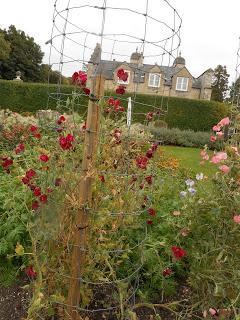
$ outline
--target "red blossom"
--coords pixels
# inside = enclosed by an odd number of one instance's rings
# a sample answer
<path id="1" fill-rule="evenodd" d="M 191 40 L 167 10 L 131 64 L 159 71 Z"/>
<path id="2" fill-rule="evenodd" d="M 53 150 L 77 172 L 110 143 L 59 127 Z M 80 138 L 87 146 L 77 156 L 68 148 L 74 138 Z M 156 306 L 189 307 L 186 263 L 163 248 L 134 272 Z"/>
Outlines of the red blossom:
<path id="1" fill-rule="evenodd" d="M 118 111 L 123 112 L 124 112 L 124 107 L 119 107 Z"/>
<path id="2" fill-rule="evenodd" d="M 30 181 L 28 177 L 27 178 L 26 176 L 22 178 L 22 183 L 26 185 L 28 185 Z"/>
<path id="3" fill-rule="evenodd" d="M 74 141 L 74 137 L 70 134 L 69 134 L 65 137 L 61 136 L 59 139 L 59 143 L 61 147 L 63 150 L 67 150 L 71 148 L 72 148 L 72 142 Z"/>
<path id="4" fill-rule="evenodd" d="M 38 129 L 38 127 L 34 125 L 31 125 L 29 129 L 31 132 L 36 132 Z"/>
<path id="5" fill-rule="evenodd" d="M 62 115 L 61 115 L 57 121 L 57 124 L 61 125 L 62 123 L 63 122 L 67 119 Z"/>
<path id="6" fill-rule="evenodd" d="M 153 181 L 153 178 L 151 174 L 150 176 L 146 176 L 145 179 L 148 184 L 151 185 Z"/>
<path id="7" fill-rule="evenodd" d="M 122 94 L 120 95 L 125 94 L 126 89 L 125 86 L 120 86 L 116 89 L 116 93 L 118 94 Z"/>
<path id="8" fill-rule="evenodd" d="M 105 181 L 105 177 L 102 175 L 100 175 L 99 178 L 100 181 L 104 183 Z"/>
<path id="9" fill-rule="evenodd" d="M 151 216 L 155 216 L 155 214 L 156 214 L 154 209 L 153 208 L 149 208 L 149 215 Z"/>
<path id="10" fill-rule="evenodd" d="M 146 120 L 151 121 L 153 119 L 154 113 L 152 112 L 148 112 L 146 116 Z"/>
<path id="11" fill-rule="evenodd" d="M 35 196 L 39 197 L 40 195 L 41 197 L 41 188 L 39 187 L 35 187 L 34 191 L 33 191 Z"/>
<path id="12" fill-rule="evenodd" d="M 139 186 L 140 189 L 143 189 L 144 187 L 144 183 L 141 183 Z"/>
<path id="13" fill-rule="evenodd" d="M 147 224 L 150 225 L 152 225 L 153 221 L 151 220 L 147 220 Z"/>
<path id="14" fill-rule="evenodd" d="M 33 169 L 29 169 L 26 173 L 26 177 L 29 179 L 33 178 L 36 174 L 36 173 Z"/>
<path id="15" fill-rule="evenodd" d="M 23 150 L 24 152 L 25 146 L 23 143 L 21 143 L 16 147 L 15 152 L 17 154 L 21 153 Z"/>
<path id="16" fill-rule="evenodd" d="M 149 149 L 146 154 L 146 157 L 150 159 L 151 158 L 153 157 L 153 150 L 151 149 Z"/>
<path id="17" fill-rule="evenodd" d="M 9 166 L 13 165 L 13 160 L 8 158 L 3 158 L 3 160 L 2 167 L 6 170 L 10 169 L 9 168 Z"/>
<path id="18" fill-rule="evenodd" d="M 85 87 L 84 89 L 83 87 L 83 91 L 86 95 L 90 95 L 90 89 Z"/>
<path id="19" fill-rule="evenodd" d="M 117 76 L 120 80 L 125 81 L 127 81 L 128 77 L 128 73 L 123 70 L 124 69 L 119 69 L 117 72 Z"/>
<path id="20" fill-rule="evenodd" d="M 37 274 L 34 270 L 32 266 L 28 266 L 25 270 L 26 275 L 30 277 L 30 278 L 34 278 L 38 275 Z"/>
<path id="21" fill-rule="evenodd" d="M 48 194 L 49 193 L 53 192 L 53 189 L 49 187 L 47 189 Z"/>
<path id="22" fill-rule="evenodd" d="M 162 274 L 163 274 L 164 277 L 166 277 L 170 276 L 173 272 L 171 268 L 167 268 L 165 269 L 164 269 Z"/>
<path id="23" fill-rule="evenodd" d="M 41 138 L 41 134 L 40 133 L 36 133 L 33 135 L 36 139 L 40 139 Z"/>
<path id="24" fill-rule="evenodd" d="M 34 201 L 32 204 L 32 210 L 36 211 L 39 207 L 39 202 L 38 201 Z"/>
<path id="25" fill-rule="evenodd" d="M 48 155 L 44 154 L 43 154 L 41 155 L 40 155 L 39 159 L 44 162 L 48 162 L 49 160 L 49 159 Z"/>
<path id="26" fill-rule="evenodd" d="M 151 147 L 152 151 L 155 152 L 157 150 L 158 144 L 159 143 L 153 143 Z"/>
<path id="27" fill-rule="evenodd" d="M 39 199 L 41 202 L 46 203 L 48 202 L 48 199 L 46 194 L 44 194 L 40 196 Z"/>
<path id="28" fill-rule="evenodd" d="M 136 162 L 138 167 L 142 169 L 146 169 L 148 162 L 148 158 L 144 156 L 140 156 L 136 158 Z"/>
<path id="29" fill-rule="evenodd" d="M 172 246 L 171 249 L 171 250 L 173 254 L 176 259 L 176 260 L 180 260 L 182 257 L 186 256 L 186 252 L 185 250 L 181 248 L 176 246 Z"/>
<path id="30" fill-rule="evenodd" d="M 115 105 L 115 101 L 114 98 L 110 97 L 112 98 L 109 98 L 108 103 L 110 106 L 114 106 Z"/>
<path id="31" fill-rule="evenodd" d="M 113 110 L 111 108 L 107 108 L 103 110 L 105 111 L 104 112 L 108 114 L 109 113 Z"/>
<path id="32" fill-rule="evenodd" d="M 77 72 L 74 72 L 73 76 L 72 74 L 72 79 L 73 83 L 77 84 L 81 86 L 84 86 L 86 84 L 87 80 L 87 74 L 85 72 L 81 71 Z"/>

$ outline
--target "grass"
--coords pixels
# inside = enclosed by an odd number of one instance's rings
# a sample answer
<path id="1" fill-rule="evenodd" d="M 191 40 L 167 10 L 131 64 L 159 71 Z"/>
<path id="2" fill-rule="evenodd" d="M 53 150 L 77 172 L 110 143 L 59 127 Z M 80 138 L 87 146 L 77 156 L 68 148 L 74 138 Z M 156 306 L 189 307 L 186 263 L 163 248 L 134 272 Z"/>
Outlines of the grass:
<path id="1" fill-rule="evenodd" d="M 200 164 L 201 159 L 200 154 L 201 149 L 195 148 L 186 147 L 170 146 L 163 146 L 162 148 L 164 151 L 166 155 L 172 156 L 176 158 L 180 161 L 180 167 L 181 167 L 192 170 L 194 174 L 202 172 L 204 175 L 209 176 L 213 175 L 217 170 L 217 169 L 216 165 L 210 164 L 212 163 L 207 162 L 203 165 Z"/>

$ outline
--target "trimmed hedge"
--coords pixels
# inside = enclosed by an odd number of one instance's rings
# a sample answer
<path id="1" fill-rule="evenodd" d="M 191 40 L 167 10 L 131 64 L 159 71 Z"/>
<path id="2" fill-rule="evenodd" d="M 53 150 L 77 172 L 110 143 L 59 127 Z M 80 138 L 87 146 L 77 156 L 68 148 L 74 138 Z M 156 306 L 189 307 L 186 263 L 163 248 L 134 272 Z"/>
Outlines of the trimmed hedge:
<path id="1" fill-rule="evenodd" d="M 171 128 L 173 129 L 165 128 L 159 128 L 149 127 L 150 132 L 153 134 L 155 138 L 159 140 L 165 145 L 169 145 L 189 147 L 203 148 L 206 144 L 211 149 L 219 149 L 222 143 L 218 141 L 214 143 L 210 141 L 210 137 L 211 133 L 209 132 L 195 132 L 192 130 L 181 130 L 177 128 Z"/>
<path id="2" fill-rule="evenodd" d="M 165 119 L 169 128 L 190 129 L 196 131 L 209 131 L 214 124 L 218 123 L 218 121 L 229 113 L 229 108 L 225 104 L 214 101 L 198 100 L 193 100 L 180 98 L 138 94 L 135 99 L 131 93 L 123 96 L 115 96 L 123 99 L 122 104 L 125 108 L 127 105 L 126 97 L 132 96 L 134 101 L 133 110 L 133 122 L 143 122 L 145 119 L 145 114 L 150 111 L 154 111 L 153 106 L 160 107 L 161 105 L 163 109 L 168 109 Z M 65 107 L 67 98 L 72 93 L 75 88 L 69 85 L 61 86 L 61 98 L 62 102 L 57 104 L 57 99 L 58 86 L 38 83 L 28 83 L 12 81 L 0 80 L 0 108 L 9 109 L 16 112 L 35 112 L 40 109 L 61 109 L 65 111 L 70 107 Z M 81 113 L 85 113 L 88 99 L 89 98 L 83 96 L 77 99 L 77 111 Z"/>

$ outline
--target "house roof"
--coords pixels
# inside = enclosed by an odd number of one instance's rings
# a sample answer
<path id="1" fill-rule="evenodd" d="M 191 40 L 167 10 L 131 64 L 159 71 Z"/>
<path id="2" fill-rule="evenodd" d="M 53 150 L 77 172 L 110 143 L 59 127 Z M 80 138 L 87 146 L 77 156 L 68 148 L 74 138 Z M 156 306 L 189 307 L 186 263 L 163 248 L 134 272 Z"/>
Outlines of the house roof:
<path id="1" fill-rule="evenodd" d="M 97 73 L 101 73 L 105 76 L 106 80 L 113 80 L 114 78 L 114 73 L 116 69 L 120 66 L 125 64 L 134 71 L 134 77 L 133 81 L 136 83 L 144 83 L 145 79 L 145 74 L 150 73 L 151 69 L 158 65 L 144 64 L 141 66 L 132 63 L 116 61 L 115 60 L 111 61 L 107 60 L 101 60 L 101 61 L 98 67 Z M 160 70 L 162 70 L 164 74 L 165 85 L 169 85 L 170 86 L 172 82 L 172 77 L 181 70 L 181 68 L 174 66 L 159 66 Z M 191 85 L 195 88 L 201 88 L 201 79 L 199 79 L 193 78 L 193 85 Z"/>

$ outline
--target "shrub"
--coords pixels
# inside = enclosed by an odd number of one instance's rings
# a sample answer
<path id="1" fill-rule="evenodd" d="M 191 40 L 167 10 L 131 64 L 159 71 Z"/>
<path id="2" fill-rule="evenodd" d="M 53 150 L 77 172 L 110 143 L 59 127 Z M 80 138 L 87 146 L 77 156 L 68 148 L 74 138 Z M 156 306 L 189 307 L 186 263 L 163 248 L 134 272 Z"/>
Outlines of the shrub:
<path id="1" fill-rule="evenodd" d="M 208 144 L 211 149 L 213 147 L 213 143 L 210 142 L 210 133 L 206 132 L 195 132 L 192 130 L 181 130 L 177 128 L 170 129 L 166 128 L 158 128 L 150 127 L 150 130 L 153 135 L 164 144 L 169 145 L 181 146 L 188 147 L 199 147 L 199 148 L 203 147 Z M 216 149 L 216 144 L 214 146 Z"/>
<path id="2" fill-rule="evenodd" d="M 126 96 L 132 96 L 133 100 L 133 122 L 143 122 L 147 112 L 153 111 L 152 105 L 166 113 L 165 121 L 169 128 L 190 129 L 196 131 L 209 131 L 213 125 L 226 116 L 229 112 L 229 108 L 225 104 L 214 101 L 196 100 L 187 99 L 172 97 L 164 97 L 160 96 L 139 94 L 134 98 L 132 93 L 124 96 L 124 101 L 122 96 L 117 97 L 122 100 L 121 104 L 126 108 L 128 102 Z M 35 112 L 40 109 L 52 109 L 69 110 L 70 101 L 68 98 L 74 90 L 81 90 L 69 85 L 61 86 L 60 92 L 58 86 L 38 83 L 20 83 L 13 81 L 0 80 L 0 108 L 8 108 L 16 112 Z M 85 113 L 88 100 L 87 96 L 76 96 L 75 103 L 78 107 L 77 109 L 80 114 Z M 61 102 L 56 101 L 61 96 Z M 108 97 L 112 94 L 108 92 Z"/>

